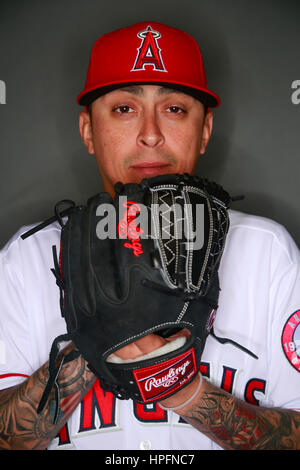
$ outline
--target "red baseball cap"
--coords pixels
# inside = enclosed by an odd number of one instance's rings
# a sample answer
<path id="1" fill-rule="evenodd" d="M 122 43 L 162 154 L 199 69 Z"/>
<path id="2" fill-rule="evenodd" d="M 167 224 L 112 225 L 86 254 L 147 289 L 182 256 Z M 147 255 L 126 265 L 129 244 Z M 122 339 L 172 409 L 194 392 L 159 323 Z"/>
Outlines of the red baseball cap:
<path id="1" fill-rule="evenodd" d="M 220 103 L 220 99 L 215 93 L 208 89 L 201 52 L 195 39 L 183 31 L 160 23 L 148 21 L 139 23 L 105 34 L 97 40 L 92 49 L 85 86 L 83 91 L 77 97 L 78 104 L 87 106 L 98 97 L 117 88 L 124 86 L 142 84 L 152 84 L 165 86 L 179 90 L 195 97 L 208 107 L 217 107 Z"/>

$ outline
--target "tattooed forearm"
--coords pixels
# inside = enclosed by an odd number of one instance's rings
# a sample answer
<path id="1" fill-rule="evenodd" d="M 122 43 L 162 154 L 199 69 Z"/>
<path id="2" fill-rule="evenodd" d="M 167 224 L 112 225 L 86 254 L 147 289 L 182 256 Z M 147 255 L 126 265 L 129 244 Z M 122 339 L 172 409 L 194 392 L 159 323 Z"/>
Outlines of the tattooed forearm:
<path id="1" fill-rule="evenodd" d="M 53 424 L 53 414 L 54 392 L 52 392 L 45 408 L 41 414 L 37 414 L 37 407 L 48 379 L 48 365 L 47 363 L 39 369 L 27 380 L 20 385 L 4 390 L 0 391 L 0 449 L 45 449 L 61 428 L 65 423 L 83 397 L 91 387 L 95 381 L 95 377 L 87 367 L 85 361 L 80 357 L 62 365 L 57 382 L 60 394 L 59 407 L 59 416 L 56 424 Z M 61 354 L 67 354 L 72 347 L 71 345 Z"/>
<path id="2" fill-rule="evenodd" d="M 217 389 L 206 381 L 203 392 L 200 397 L 198 402 L 192 406 L 190 410 L 185 412 L 183 418 L 192 425 L 225 449 L 281 450 L 292 449 L 300 449 L 300 413 L 294 411 L 275 408 L 264 408 L 252 405 L 236 398 L 221 389 Z"/>

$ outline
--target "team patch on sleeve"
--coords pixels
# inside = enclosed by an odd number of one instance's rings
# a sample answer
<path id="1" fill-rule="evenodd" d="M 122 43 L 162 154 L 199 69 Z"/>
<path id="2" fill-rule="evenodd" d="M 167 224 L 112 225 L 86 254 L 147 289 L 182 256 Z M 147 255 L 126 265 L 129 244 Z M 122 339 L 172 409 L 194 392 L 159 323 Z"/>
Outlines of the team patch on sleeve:
<path id="1" fill-rule="evenodd" d="M 282 347 L 286 357 L 290 364 L 300 373 L 300 310 L 298 310 L 293 313 L 289 317 L 284 326 L 281 339 L 282 343 Z"/>

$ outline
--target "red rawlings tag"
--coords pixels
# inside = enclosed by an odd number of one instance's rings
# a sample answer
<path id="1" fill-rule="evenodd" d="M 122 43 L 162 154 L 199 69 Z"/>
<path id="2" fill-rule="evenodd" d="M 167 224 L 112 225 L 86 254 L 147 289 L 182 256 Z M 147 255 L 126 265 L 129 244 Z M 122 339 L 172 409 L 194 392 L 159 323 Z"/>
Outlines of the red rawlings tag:
<path id="1" fill-rule="evenodd" d="M 140 369 L 134 370 L 133 373 L 143 399 L 145 403 L 165 397 L 174 392 L 185 384 L 197 373 L 194 348 L 193 348 L 188 351 L 176 357 L 158 364 Z"/>

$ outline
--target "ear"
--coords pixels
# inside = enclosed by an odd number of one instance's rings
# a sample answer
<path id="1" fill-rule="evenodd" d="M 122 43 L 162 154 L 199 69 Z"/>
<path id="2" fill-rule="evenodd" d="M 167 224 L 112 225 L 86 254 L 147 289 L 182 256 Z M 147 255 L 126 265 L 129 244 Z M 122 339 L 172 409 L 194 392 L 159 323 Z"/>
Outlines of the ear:
<path id="1" fill-rule="evenodd" d="M 213 125 L 213 114 L 211 111 L 207 110 L 204 120 L 203 125 L 201 141 L 200 150 L 200 154 L 204 154 L 209 141 L 212 133 Z"/>
<path id="2" fill-rule="evenodd" d="M 90 154 L 94 154 L 94 148 L 92 134 L 92 128 L 91 117 L 89 113 L 85 111 L 82 111 L 79 116 L 79 130 L 81 137 L 82 140 L 87 149 Z"/>

